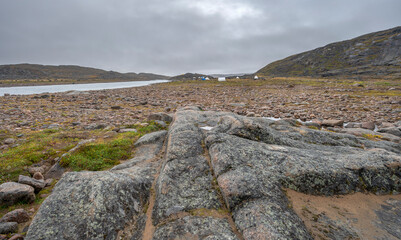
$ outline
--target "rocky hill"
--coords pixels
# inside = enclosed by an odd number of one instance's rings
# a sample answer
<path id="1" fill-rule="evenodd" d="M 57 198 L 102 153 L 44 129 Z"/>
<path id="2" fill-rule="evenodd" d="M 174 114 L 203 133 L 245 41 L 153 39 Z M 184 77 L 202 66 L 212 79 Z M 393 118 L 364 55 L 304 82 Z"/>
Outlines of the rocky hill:
<path id="1" fill-rule="evenodd" d="M 0 80 L 29 79 L 65 79 L 88 80 L 92 80 L 96 79 L 101 80 L 146 80 L 165 79 L 170 78 L 166 76 L 147 73 L 121 73 L 113 71 L 107 71 L 99 69 L 86 67 L 67 65 L 54 66 L 48 65 L 26 64 L 17 64 L 15 65 L 0 65 Z"/>
<path id="2" fill-rule="evenodd" d="M 333 77 L 339 76 L 344 77 L 350 76 L 353 77 L 357 76 L 366 77 L 378 77 L 401 78 L 401 26 L 387 30 L 368 34 L 350 40 L 333 43 L 323 47 L 310 51 L 294 55 L 278 61 L 269 64 L 257 72 L 258 75 L 287 77 L 292 76 Z"/>

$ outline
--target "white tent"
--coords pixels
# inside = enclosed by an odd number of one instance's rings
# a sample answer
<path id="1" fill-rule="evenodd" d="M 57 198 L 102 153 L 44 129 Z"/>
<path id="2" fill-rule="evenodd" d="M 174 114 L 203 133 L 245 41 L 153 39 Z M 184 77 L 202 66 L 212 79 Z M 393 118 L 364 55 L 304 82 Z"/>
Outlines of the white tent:
<path id="1" fill-rule="evenodd" d="M 255 75 L 254 78 L 254 80 L 258 80 L 259 79 L 257 75 Z"/>
<path id="2" fill-rule="evenodd" d="M 224 81 L 226 81 L 226 78 L 224 77 L 219 77 L 218 80 L 219 82 Z"/>

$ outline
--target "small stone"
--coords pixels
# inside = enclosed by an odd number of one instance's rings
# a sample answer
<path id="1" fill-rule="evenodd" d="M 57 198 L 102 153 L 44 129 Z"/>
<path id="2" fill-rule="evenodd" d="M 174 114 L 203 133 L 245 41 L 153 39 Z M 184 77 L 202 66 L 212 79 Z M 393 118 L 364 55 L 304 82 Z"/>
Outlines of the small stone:
<path id="1" fill-rule="evenodd" d="M 33 187 L 34 188 L 36 193 L 40 192 L 45 186 L 46 185 L 44 181 L 37 180 L 33 178 L 27 177 L 29 176 L 19 175 L 18 183 L 19 181 L 19 183 L 28 185 Z"/>
<path id="2" fill-rule="evenodd" d="M 79 122 L 72 122 L 71 125 L 73 126 L 77 126 L 82 124 Z"/>
<path id="3" fill-rule="evenodd" d="M 46 186 L 46 187 L 51 186 L 52 182 L 53 184 L 54 179 L 53 178 L 49 178 L 45 180 Z"/>
<path id="4" fill-rule="evenodd" d="M 16 222 L 3 222 L 5 223 L 0 223 L 0 234 L 4 234 L 15 233 L 18 231 L 18 223 Z"/>
<path id="5" fill-rule="evenodd" d="M 28 185 L 12 182 L 7 182 L 0 185 L 0 205 L 8 205 L 6 206 L 12 205 L 19 202 L 25 202 L 30 203 L 34 201 L 35 199 L 34 188 Z"/>
<path id="6" fill-rule="evenodd" d="M 248 112 L 246 116 L 247 117 L 255 117 L 255 113 L 253 112 Z"/>
<path id="7" fill-rule="evenodd" d="M 162 127 L 167 127 L 167 125 L 164 121 L 156 120 L 155 119 L 155 123 L 156 123 Z"/>
<path id="8" fill-rule="evenodd" d="M 112 111 L 113 110 L 118 110 L 123 108 L 120 106 L 111 106 Z"/>
<path id="9" fill-rule="evenodd" d="M 51 129 L 59 129 L 60 127 L 60 125 L 58 124 L 51 124 L 46 128 Z"/>
<path id="10" fill-rule="evenodd" d="M 13 222 L 22 223 L 26 222 L 30 220 L 29 214 L 23 209 L 16 209 L 4 215 L 0 220 L 0 222 Z"/>
<path id="11" fill-rule="evenodd" d="M 347 128 L 361 128 L 362 123 L 361 125 L 361 123 L 351 122 L 349 123 L 344 127 Z"/>
<path id="12" fill-rule="evenodd" d="M 155 113 L 150 115 L 149 115 L 148 119 L 151 120 L 158 120 L 168 122 L 172 122 L 173 120 L 173 118 L 169 115 L 165 113 Z"/>
<path id="13" fill-rule="evenodd" d="M 15 143 L 16 141 L 16 140 L 12 138 L 8 138 L 4 140 L 4 143 L 8 145 L 11 145 Z"/>
<path id="14" fill-rule="evenodd" d="M 361 128 L 372 130 L 376 129 L 375 128 L 375 123 L 373 122 L 365 122 L 361 123 Z"/>
<path id="15" fill-rule="evenodd" d="M 323 126 L 333 127 L 338 126 L 342 127 L 344 122 L 343 120 L 336 120 L 330 119 L 332 120 L 324 120 L 322 123 Z"/>
<path id="16" fill-rule="evenodd" d="M 39 167 L 32 166 L 28 167 L 28 171 L 32 177 L 35 173 L 37 173 L 38 172 L 42 174 L 44 174 L 45 171 L 43 167 Z"/>
<path id="17" fill-rule="evenodd" d="M 35 174 L 34 172 L 33 178 L 37 180 L 44 180 L 44 178 L 42 174 L 43 173 L 37 172 Z"/>
<path id="18" fill-rule="evenodd" d="M 120 128 L 119 133 L 134 132 L 136 132 L 134 133 L 138 132 L 137 129 L 132 128 L 129 128 L 125 129 L 121 129 Z"/>

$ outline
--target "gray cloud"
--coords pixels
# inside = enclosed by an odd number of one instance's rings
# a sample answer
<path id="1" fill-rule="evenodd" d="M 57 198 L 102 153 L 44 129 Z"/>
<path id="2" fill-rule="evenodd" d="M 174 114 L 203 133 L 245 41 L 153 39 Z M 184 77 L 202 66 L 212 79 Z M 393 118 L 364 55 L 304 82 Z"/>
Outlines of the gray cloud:
<path id="1" fill-rule="evenodd" d="M 202 0 L 195 1 L 187 0 L 121 0 L 117 1 L 97 0 L 34 0 L 1 0 L 0 5 L 0 64 L 19 63 L 25 62 L 47 64 L 70 64 L 95 67 L 124 72 L 152 72 L 172 75 L 188 72 L 219 73 L 254 72 L 268 63 L 290 55 L 315 48 L 333 42 L 348 39 L 370 32 L 382 30 L 400 25 L 401 21 L 401 0 L 356 0 L 352 1 L 340 0 L 332 1 L 310 0 Z"/>

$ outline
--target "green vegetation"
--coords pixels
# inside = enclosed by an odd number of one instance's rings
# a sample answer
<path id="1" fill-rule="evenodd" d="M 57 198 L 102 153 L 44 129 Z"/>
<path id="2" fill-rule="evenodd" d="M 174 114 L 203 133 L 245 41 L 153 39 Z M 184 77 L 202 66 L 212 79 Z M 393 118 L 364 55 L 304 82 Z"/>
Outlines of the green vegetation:
<path id="1" fill-rule="evenodd" d="M 76 151 L 68 155 L 61 160 L 61 164 L 63 167 L 67 167 L 74 171 L 88 170 L 93 171 L 105 170 L 117 164 L 119 164 L 120 160 L 126 160 L 130 158 L 134 149 L 134 142 L 144 134 L 163 129 L 154 122 L 150 122 L 148 126 L 142 126 L 136 125 L 130 126 L 136 128 L 139 132 L 133 132 L 121 133 L 109 140 L 99 139 L 96 142 L 85 145 Z"/>
<path id="2" fill-rule="evenodd" d="M 46 130 L 29 133 L 23 140 L 18 142 L 18 146 L 11 148 L 0 153 L 0 184 L 7 181 L 13 181 L 17 180 L 18 176 L 24 172 L 24 168 L 40 161 L 58 157 L 70 149 L 83 137 L 72 134 L 68 134 L 57 130 Z"/>
<path id="3" fill-rule="evenodd" d="M 381 139 L 383 137 L 380 135 L 366 134 L 362 134 L 362 138 L 363 137 L 370 140 L 376 140 L 376 141 Z"/>
<path id="4" fill-rule="evenodd" d="M 134 132 L 120 133 L 110 138 L 103 138 L 103 136 L 111 132 L 103 130 L 81 131 L 68 129 L 62 130 L 45 130 L 25 133 L 25 136 L 17 141 L 17 146 L 4 150 L 0 150 L 0 184 L 9 181 L 17 181 L 19 175 L 27 173 L 25 169 L 33 164 L 45 161 L 50 164 L 52 160 L 67 152 L 82 140 L 92 138 L 96 139 L 95 143 L 88 144 L 83 146 L 75 152 L 65 158 L 61 161 L 63 165 L 77 171 L 82 170 L 103 170 L 118 164 L 120 160 L 128 159 L 132 155 L 133 149 L 133 143 L 140 137 L 145 134 L 162 129 L 162 127 L 153 122 L 149 122 L 147 126 L 135 125 L 128 126 L 137 129 L 138 133 Z M 2 138 L 13 136 L 4 132 Z"/>

